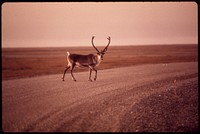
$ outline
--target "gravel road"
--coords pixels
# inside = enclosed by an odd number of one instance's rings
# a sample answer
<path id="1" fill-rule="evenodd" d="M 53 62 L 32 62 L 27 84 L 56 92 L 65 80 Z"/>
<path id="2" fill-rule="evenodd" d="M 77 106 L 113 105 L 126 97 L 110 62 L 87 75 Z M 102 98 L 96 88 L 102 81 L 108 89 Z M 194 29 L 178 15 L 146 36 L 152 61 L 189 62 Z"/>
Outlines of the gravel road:
<path id="1" fill-rule="evenodd" d="M 194 132 L 198 131 L 198 62 L 186 62 L 184 63 L 156 64 L 143 65 L 105 70 L 99 70 L 97 81 L 91 82 L 87 81 L 89 72 L 73 73 L 78 82 L 72 81 L 69 73 L 66 74 L 65 82 L 62 81 L 62 74 L 51 75 L 29 78 L 2 81 L 2 131 L 7 132 Z"/>

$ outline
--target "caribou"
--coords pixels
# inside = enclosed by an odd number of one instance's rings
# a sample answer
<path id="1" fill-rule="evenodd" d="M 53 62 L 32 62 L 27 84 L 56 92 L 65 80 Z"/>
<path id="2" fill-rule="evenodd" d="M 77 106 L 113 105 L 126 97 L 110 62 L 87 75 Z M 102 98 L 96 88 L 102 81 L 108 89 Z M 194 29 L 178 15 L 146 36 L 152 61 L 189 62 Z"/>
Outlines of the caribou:
<path id="1" fill-rule="evenodd" d="M 91 78 L 92 71 L 95 71 L 95 75 L 94 80 L 95 82 L 97 78 L 97 69 L 94 67 L 98 66 L 103 59 L 103 57 L 108 48 L 109 45 L 111 40 L 110 36 L 108 36 L 108 43 L 107 45 L 103 50 L 99 51 L 95 46 L 93 42 L 93 41 L 95 37 L 96 36 L 92 36 L 92 40 L 91 41 L 92 45 L 97 52 L 96 54 L 80 55 L 82 54 L 73 54 L 69 52 L 65 52 L 67 53 L 67 59 L 68 63 L 64 71 L 64 73 L 62 79 L 64 82 L 65 75 L 68 69 L 70 68 L 71 72 L 71 77 L 73 81 L 77 81 L 76 80 L 73 74 L 73 70 L 75 66 L 82 67 L 88 67 L 89 69 L 89 77 L 88 81 L 92 81 Z"/>

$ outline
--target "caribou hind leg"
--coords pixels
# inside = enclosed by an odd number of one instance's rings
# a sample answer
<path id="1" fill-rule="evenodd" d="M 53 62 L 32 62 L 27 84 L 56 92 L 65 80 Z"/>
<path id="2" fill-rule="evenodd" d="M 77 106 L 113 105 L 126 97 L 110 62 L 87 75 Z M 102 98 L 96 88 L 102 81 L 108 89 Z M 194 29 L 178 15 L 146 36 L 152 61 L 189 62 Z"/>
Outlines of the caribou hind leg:
<path id="1" fill-rule="evenodd" d="M 76 79 L 75 79 L 73 74 L 73 70 L 75 66 L 75 64 L 73 64 L 71 68 L 71 76 L 73 81 L 76 81 Z"/>
<path id="2" fill-rule="evenodd" d="M 68 69 L 71 67 L 71 73 L 70 71 L 72 79 L 73 81 L 77 81 L 76 80 L 73 75 L 73 70 L 75 66 L 76 65 L 71 65 L 73 66 L 67 66 L 65 70 L 64 69 L 64 73 L 62 79 L 64 82 L 65 75 Z"/>
<path id="3" fill-rule="evenodd" d="M 64 71 L 64 73 L 62 79 L 64 82 L 64 78 L 67 71 L 70 67 L 68 65 Z"/>

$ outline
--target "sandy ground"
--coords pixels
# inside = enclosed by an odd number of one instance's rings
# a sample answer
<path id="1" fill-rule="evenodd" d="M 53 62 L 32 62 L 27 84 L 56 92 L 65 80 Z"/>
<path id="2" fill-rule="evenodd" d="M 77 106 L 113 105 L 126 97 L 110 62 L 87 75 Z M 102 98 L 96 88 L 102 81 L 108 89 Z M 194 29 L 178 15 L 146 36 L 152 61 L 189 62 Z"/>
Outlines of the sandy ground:
<path id="1" fill-rule="evenodd" d="M 134 66 L 130 67 L 102 70 L 98 71 L 98 76 L 97 81 L 93 82 L 87 81 L 89 72 L 74 73 L 77 82 L 72 81 L 70 76 L 67 72 L 64 83 L 62 80 L 62 74 L 44 76 L 2 81 L 2 128 L 4 132 L 17 132 L 21 131 L 40 132 L 62 132 L 79 131 L 83 132 L 87 131 L 92 132 L 151 132 L 191 132 L 198 131 L 198 62 L 190 62 L 186 63 L 155 64 Z"/>

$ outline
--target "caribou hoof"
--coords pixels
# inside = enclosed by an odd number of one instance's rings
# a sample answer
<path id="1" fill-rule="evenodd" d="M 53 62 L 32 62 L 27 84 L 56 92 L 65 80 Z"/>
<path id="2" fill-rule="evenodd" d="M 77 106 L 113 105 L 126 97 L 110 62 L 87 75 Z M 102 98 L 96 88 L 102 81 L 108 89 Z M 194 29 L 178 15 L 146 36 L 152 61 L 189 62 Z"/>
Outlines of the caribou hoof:
<path id="1" fill-rule="evenodd" d="M 92 80 L 90 78 L 88 81 L 92 82 Z"/>

